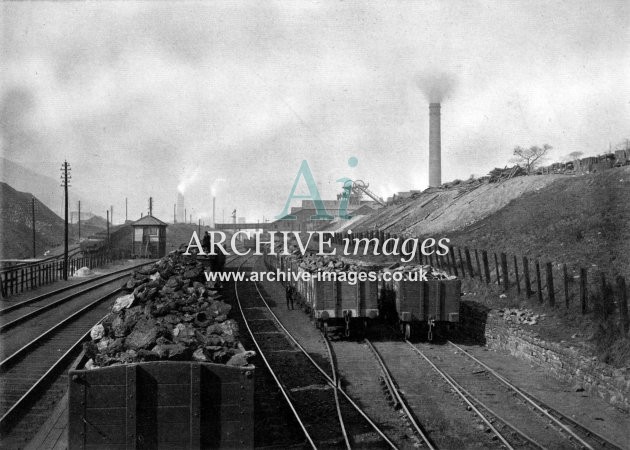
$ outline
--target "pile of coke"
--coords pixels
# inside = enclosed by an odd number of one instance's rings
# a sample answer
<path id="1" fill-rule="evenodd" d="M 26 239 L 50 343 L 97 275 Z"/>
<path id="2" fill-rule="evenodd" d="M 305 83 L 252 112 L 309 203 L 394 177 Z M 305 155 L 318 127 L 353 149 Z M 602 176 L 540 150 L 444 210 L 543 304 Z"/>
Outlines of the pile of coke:
<path id="1" fill-rule="evenodd" d="M 431 280 L 452 280 L 458 277 L 450 275 L 446 272 L 433 266 L 413 263 L 405 263 L 407 264 L 396 263 L 387 267 L 383 268 L 376 265 L 371 265 L 364 263 L 360 263 L 354 260 L 332 256 L 325 256 L 308 253 L 302 255 L 299 251 L 295 251 L 292 256 L 298 263 L 299 268 L 308 272 L 347 272 L 374 271 L 382 273 L 387 272 L 402 272 L 404 279 L 415 279 L 409 275 L 417 272 L 423 274 L 422 279 Z"/>
<path id="2" fill-rule="evenodd" d="M 298 251 L 295 251 L 292 257 L 297 260 L 299 268 L 312 273 L 320 271 L 331 272 L 353 272 L 370 270 L 368 266 L 363 265 L 359 265 L 355 262 L 350 260 L 346 260 L 332 256 L 319 255 L 315 254 L 307 253 L 303 255 Z"/>
<path id="3" fill-rule="evenodd" d="M 407 264 L 396 263 L 382 270 L 382 272 L 401 272 L 403 275 L 403 279 L 414 278 L 410 275 L 416 273 L 423 274 L 423 279 L 430 280 L 453 280 L 458 278 L 454 275 L 450 275 L 445 271 L 429 265 L 405 263 Z"/>
<path id="4" fill-rule="evenodd" d="M 123 287 L 127 294 L 117 298 L 111 311 L 102 322 L 93 327 L 90 334 L 91 340 L 83 345 L 88 359 L 85 368 L 89 369 L 145 361 L 194 361 L 220 363 L 236 366 L 247 366 L 254 352 L 245 350 L 239 341 L 238 323 L 228 317 L 231 311 L 231 305 L 223 301 L 219 282 L 205 281 L 204 266 L 192 256 L 184 256 L 181 251 L 174 251 L 151 266 L 135 271 Z"/>

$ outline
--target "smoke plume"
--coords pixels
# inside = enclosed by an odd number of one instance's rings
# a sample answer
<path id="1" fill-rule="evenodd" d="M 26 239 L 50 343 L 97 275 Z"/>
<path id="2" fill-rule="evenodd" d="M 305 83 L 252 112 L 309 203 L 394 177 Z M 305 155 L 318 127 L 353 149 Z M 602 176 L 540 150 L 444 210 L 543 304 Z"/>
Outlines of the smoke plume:
<path id="1" fill-rule="evenodd" d="M 214 180 L 211 186 L 211 193 L 214 198 L 217 194 L 219 184 L 226 181 L 224 178 L 218 178 Z"/>
<path id="2" fill-rule="evenodd" d="M 196 168 L 191 171 L 187 170 L 185 174 L 181 179 L 180 183 L 179 183 L 177 188 L 180 193 L 184 194 L 187 188 L 195 182 L 199 176 L 200 172 L 200 168 Z"/>
<path id="3" fill-rule="evenodd" d="M 445 72 L 431 71 L 420 72 L 416 77 L 416 84 L 422 91 L 430 103 L 440 103 L 450 95 L 454 89 L 456 84 L 455 77 L 451 74 Z"/>

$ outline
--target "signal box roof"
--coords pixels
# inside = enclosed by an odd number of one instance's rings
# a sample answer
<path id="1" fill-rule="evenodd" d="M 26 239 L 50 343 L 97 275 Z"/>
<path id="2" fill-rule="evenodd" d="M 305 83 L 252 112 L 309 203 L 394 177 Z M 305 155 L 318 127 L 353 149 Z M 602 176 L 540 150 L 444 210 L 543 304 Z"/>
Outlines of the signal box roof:
<path id="1" fill-rule="evenodd" d="M 167 224 L 156 218 L 151 215 L 146 215 L 136 221 L 131 223 L 131 226 L 162 226 L 166 228 Z"/>

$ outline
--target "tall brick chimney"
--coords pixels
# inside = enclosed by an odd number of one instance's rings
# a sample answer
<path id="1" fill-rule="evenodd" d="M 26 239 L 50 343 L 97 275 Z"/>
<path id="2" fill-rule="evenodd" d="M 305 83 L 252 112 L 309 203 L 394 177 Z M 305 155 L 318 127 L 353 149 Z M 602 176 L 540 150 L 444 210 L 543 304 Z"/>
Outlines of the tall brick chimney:
<path id="1" fill-rule="evenodd" d="M 441 185 L 441 115 L 440 111 L 441 107 L 440 103 L 430 103 L 430 119 L 429 142 L 429 187 L 437 187 Z"/>

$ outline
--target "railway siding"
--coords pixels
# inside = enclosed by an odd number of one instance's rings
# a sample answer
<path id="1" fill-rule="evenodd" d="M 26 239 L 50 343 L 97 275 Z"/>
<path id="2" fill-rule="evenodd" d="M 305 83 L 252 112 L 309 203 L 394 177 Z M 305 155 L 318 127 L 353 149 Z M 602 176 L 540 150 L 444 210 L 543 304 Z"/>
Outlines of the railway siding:
<path id="1" fill-rule="evenodd" d="M 559 448 L 568 444 L 566 433 L 556 427 L 549 426 L 548 421 L 519 398 L 514 396 L 512 391 L 475 362 L 461 354 L 458 350 L 448 345 L 415 344 L 415 346 L 441 370 L 451 377 L 468 392 L 496 414 L 498 418 L 514 425 L 531 440 L 537 443 L 542 448 Z"/>
<path id="2" fill-rule="evenodd" d="M 497 311 L 489 311 L 471 302 L 462 302 L 462 328 L 465 333 L 493 349 L 504 350 L 515 356 L 538 365 L 546 371 L 566 382 L 576 389 L 581 389 L 608 402 L 626 412 L 630 412 L 630 369 L 616 369 L 581 355 L 578 349 L 543 340 L 534 333 L 512 325 L 504 321 Z"/>

